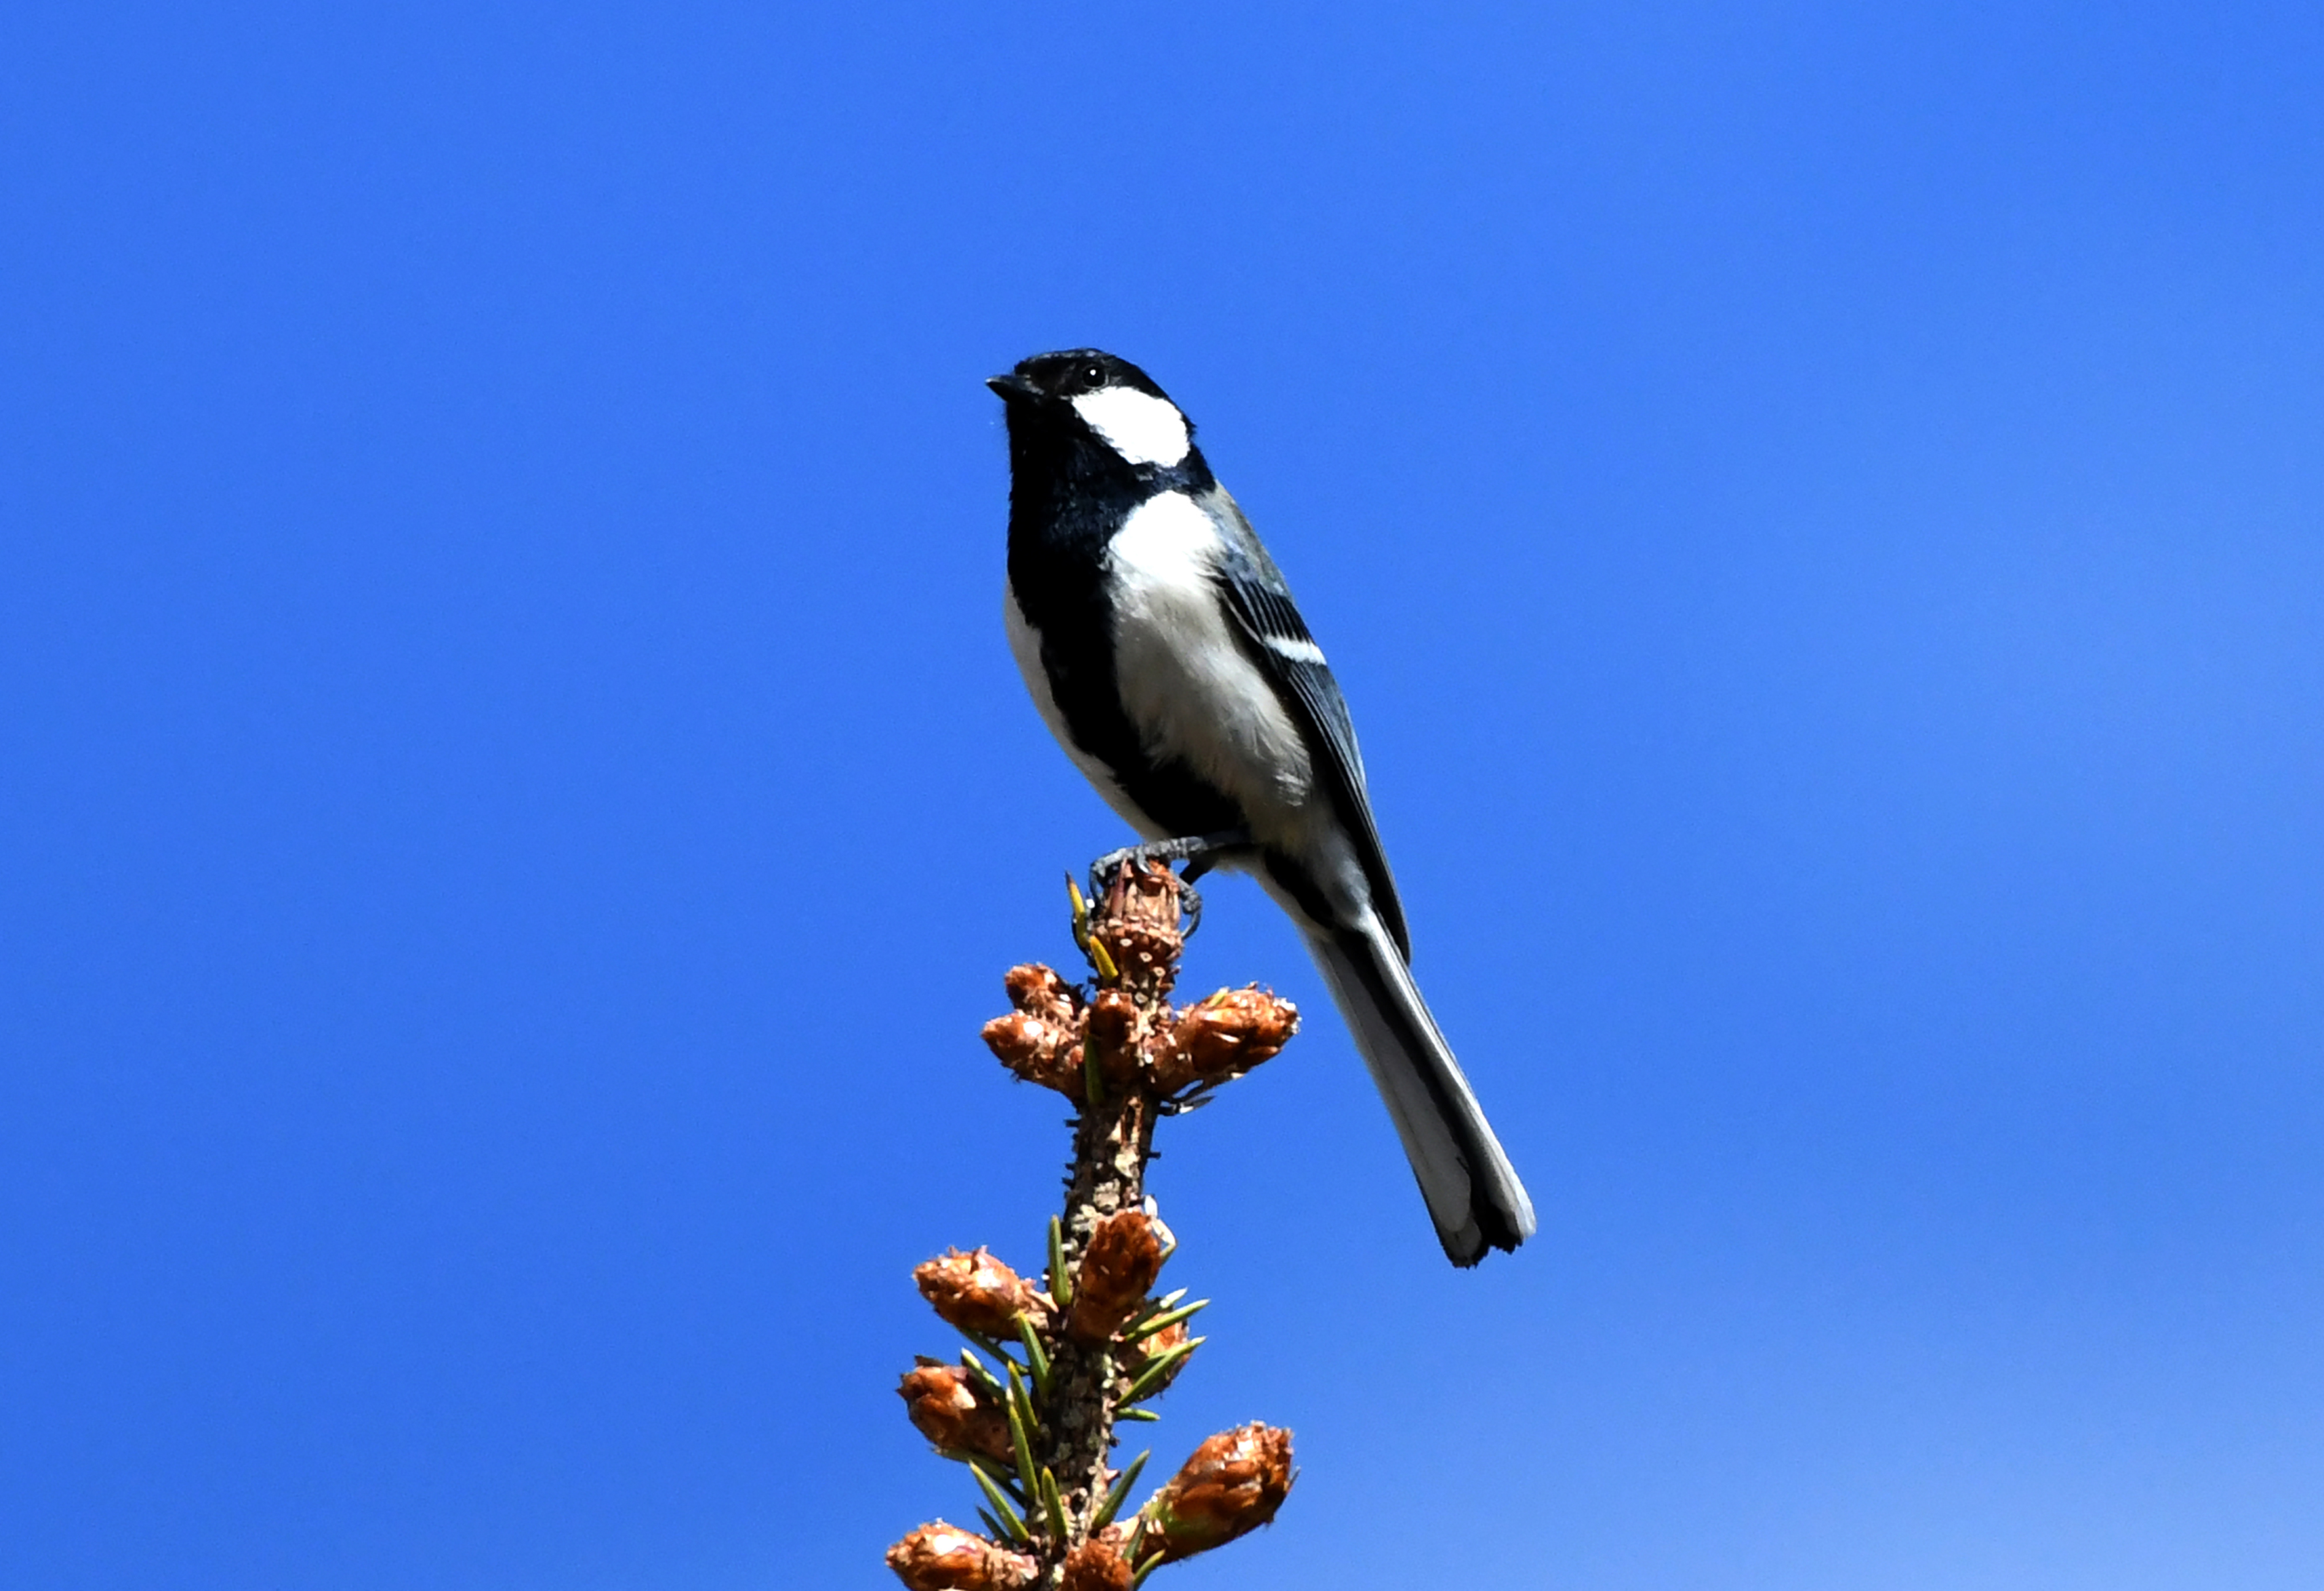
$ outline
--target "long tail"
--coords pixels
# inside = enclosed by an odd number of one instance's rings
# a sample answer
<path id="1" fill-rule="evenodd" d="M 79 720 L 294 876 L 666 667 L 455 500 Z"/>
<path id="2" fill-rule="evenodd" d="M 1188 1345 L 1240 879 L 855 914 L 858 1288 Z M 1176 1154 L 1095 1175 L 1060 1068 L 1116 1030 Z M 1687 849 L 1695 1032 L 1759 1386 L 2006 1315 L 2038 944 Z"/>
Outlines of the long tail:
<path id="1" fill-rule="evenodd" d="M 1308 943 L 1393 1119 L 1444 1250 L 1456 1265 L 1473 1266 L 1489 1248 L 1513 1250 L 1536 1229 L 1532 1203 L 1424 1002 L 1402 957 L 1376 914 L 1368 911 L 1360 926 L 1307 933 Z"/>

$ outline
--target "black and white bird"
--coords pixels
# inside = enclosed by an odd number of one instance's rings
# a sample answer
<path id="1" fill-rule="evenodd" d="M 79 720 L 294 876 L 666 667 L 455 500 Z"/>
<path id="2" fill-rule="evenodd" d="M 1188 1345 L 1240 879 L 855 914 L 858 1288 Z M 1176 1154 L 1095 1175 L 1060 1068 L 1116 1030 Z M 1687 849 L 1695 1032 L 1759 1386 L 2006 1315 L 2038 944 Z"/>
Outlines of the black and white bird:
<path id="1" fill-rule="evenodd" d="M 1011 648 L 1048 728 L 1103 797 L 1148 843 L 1142 851 L 1250 871 L 1301 928 L 1389 1111 L 1447 1255 L 1465 1267 L 1494 1247 L 1512 1250 L 1536 1229 L 1532 1204 L 1413 981 L 1405 919 L 1375 826 L 1354 732 L 1338 685 L 1276 566 L 1194 443 L 1192 423 L 1141 369 L 1106 353 L 1084 349 L 1034 356 L 989 383 L 1005 402 L 1011 467 L 1006 618 Z"/>

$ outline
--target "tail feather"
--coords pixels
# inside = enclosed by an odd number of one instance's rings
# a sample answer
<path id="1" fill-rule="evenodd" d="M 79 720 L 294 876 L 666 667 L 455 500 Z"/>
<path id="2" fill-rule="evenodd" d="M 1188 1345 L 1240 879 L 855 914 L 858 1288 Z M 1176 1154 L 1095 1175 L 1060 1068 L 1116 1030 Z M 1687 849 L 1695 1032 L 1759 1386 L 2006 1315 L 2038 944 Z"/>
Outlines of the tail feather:
<path id="1" fill-rule="evenodd" d="M 1489 1247 L 1512 1251 L 1536 1229 L 1533 1205 L 1423 1000 L 1403 959 L 1376 915 L 1368 913 L 1360 927 L 1308 933 L 1309 945 L 1391 1116 L 1446 1254 L 1457 1266 L 1474 1265 Z"/>

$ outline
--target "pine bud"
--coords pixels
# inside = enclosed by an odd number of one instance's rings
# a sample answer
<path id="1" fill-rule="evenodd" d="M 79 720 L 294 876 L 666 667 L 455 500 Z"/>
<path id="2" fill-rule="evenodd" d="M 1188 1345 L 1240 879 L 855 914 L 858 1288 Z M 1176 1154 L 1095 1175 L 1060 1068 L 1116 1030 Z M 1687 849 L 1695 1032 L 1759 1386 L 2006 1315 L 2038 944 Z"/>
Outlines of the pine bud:
<path id="1" fill-rule="evenodd" d="M 886 1561 L 909 1591 L 1018 1591 L 1032 1583 L 1039 1569 L 1034 1558 L 1002 1548 L 980 1535 L 938 1522 L 918 1528 L 889 1550 Z"/>
<path id="2" fill-rule="evenodd" d="M 1290 1431 L 1256 1423 L 1206 1439 L 1146 1509 L 1149 1537 L 1160 1540 L 1165 1559 L 1175 1560 L 1213 1549 L 1270 1522 L 1287 1494 L 1294 1478 Z"/>
<path id="3" fill-rule="evenodd" d="M 1065 1558 L 1061 1586 L 1062 1591 L 1131 1591 L 1134 1577 L 1130 1564 L 1122 1556 L 1115 1540 L 1121 1533 L 1116 1530 L 1075 1546 Z"/>
<path id="4" fill-rule="evenodd" d="M 1081 1072 L 1082 1045 L 1075 1028 L 1047 1017 L 1019 1011 L 993 1019 L 983 1025 L 981 1036 L 1001 1064 L 1019 1078 L 1079 1099 L 1084 1090 Z"/>
<path id="5" fill-rule="evenodd" d="M 1097 1224 L 1079 1261 L 1068 1326 L 1076 1338 L 1100 1343 L 1110 1338 L 1139 1308 L 1160 1270 L 1166 1253 L 1161 1223 L 1139 1210 L 1127 1210 L 1111 1216 Z"/>
<path id="6" fill-rule="evenodd" d="M 1038 1324 L 1046 1321 L 1047 1311 L 1039 1292 L 982 1246 L 967 1254 L 954 1248 L 918 1266 L 913 1274 L 919 1290 L 941 1318 L 958 1328 L 996 1338 L 1015 1338 L 1017 1317 L 1029 1315 Z"/>
<path id="7" fill-rule="evenodd" d="M 1139 1060 L 1136 1037 L 1139 1022 L 1138 1001 L 1120 989 L 1108 989 L 1096 993 L 1087 1009 L 1086 1032 L 1094 1046 L 1102 1074 L 1108 1081 L 1118 1084 L 1128 1083 L 1138 1076 Z"/>
<path id="8" fill-rule="evenodd" d="M 1238 1076 L 1277 1054 L 1297 1031 L 1298 1013 L 1295 1005 L 1255 986 L 1241 989 L 1222 989 L 1181 1013 L 1155 1051 L 1153 1065 L 1154 1086 L 1168 1092 L 1194 1082 L 1223 1081 Z"/>
<path id="9" fill-rule="evenodd" d="M 936 1364 L 917 1368 L 904 1375 L 898 1391 L 907 1402 L 908 1416 L 915 1428 L 938 1448 L 982 1455 L 1005 1466 L 1014 1462 L 1012 1440 L 1004 1408 L 979 1398 L 975 1382 L 962 1367 Z"/>
<path id="10" fill-rule="evenodd" d="M 1004 987 L 1015 1010 L 1062 1025 L 1071 1025 L 1081 1003 L 1076 989 L 1046 965 L 1032 963 L 1011 968 L 1004 977 Z"/>
<path id="11" fill-rule="evenodd" d="M 1130 994 L 1119 989 L 1103 989 L 1093 998 L 1089 1007 L 1089 1033 L 1104 1049 L 1118 1050 L 1124 1048 L 1130 1043 L 1138 1017 L 1138 1003 Z"/>
<path id="12" fill-rule="evenodd" d="M 1163 863 L 1148 863 L 1134 870 L 1125 866 L 1113 880 L 1106 880 L 1102 902 L 1090 924 L 1090 934 L 1105 948 L 1126 986 L 1152 994 L 1167 994 L 1176 976 L 1185 937 L 1178 928 L 1181 897 L 1177 879 Z"/>

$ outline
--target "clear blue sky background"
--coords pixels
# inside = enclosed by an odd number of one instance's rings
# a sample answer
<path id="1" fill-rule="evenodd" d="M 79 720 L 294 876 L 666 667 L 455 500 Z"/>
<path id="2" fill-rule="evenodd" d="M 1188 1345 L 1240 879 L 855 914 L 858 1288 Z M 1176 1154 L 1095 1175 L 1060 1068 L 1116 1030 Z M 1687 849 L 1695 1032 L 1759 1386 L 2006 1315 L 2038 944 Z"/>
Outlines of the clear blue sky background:
<path id="1" fill-rule="evenodd" d="M 1062 1150 L 1056 1102 L 1004 1083 L 974 1039 L 1012 961 L 1065 952 L 1058 873 L 1121 838 L 1024 701 L 998 626 L 1006 460 L 986 374 L 1038 348 L 1097 342 L 1154 370 L 1281 556 L 1352 698 L 1428 988 L 1544 1212 L 1538 1241 L 1469 1275 L 1442 1264 L 1382 1115 L 1291 933 L 1247 887 L 1216 887 L 1192 981 L 1273 981 L 1312 1012 L 1287 1058 L 1167 1135 L 1157 1183 L 1215 1338 L 1168 1404 L 1157 1463 L 1242 1418 L 1295 1427 L 1305 1473 L 1275 1531 L 1161 1582 L 1195 1587 L 2312 1588 L 2324 1574 L 2324 22 L 2310 4 L 1080 7 L 12 6 L 0 46 L 0 1583 L 53 1591 L 682 1591 L 885 1585 L 884 1544 L 970 1496 L 906 1426 L 891 1386 L 914 1351 L 943 1348 L 907 1269 L 953 1241 L 1031 1257 Z"/>

